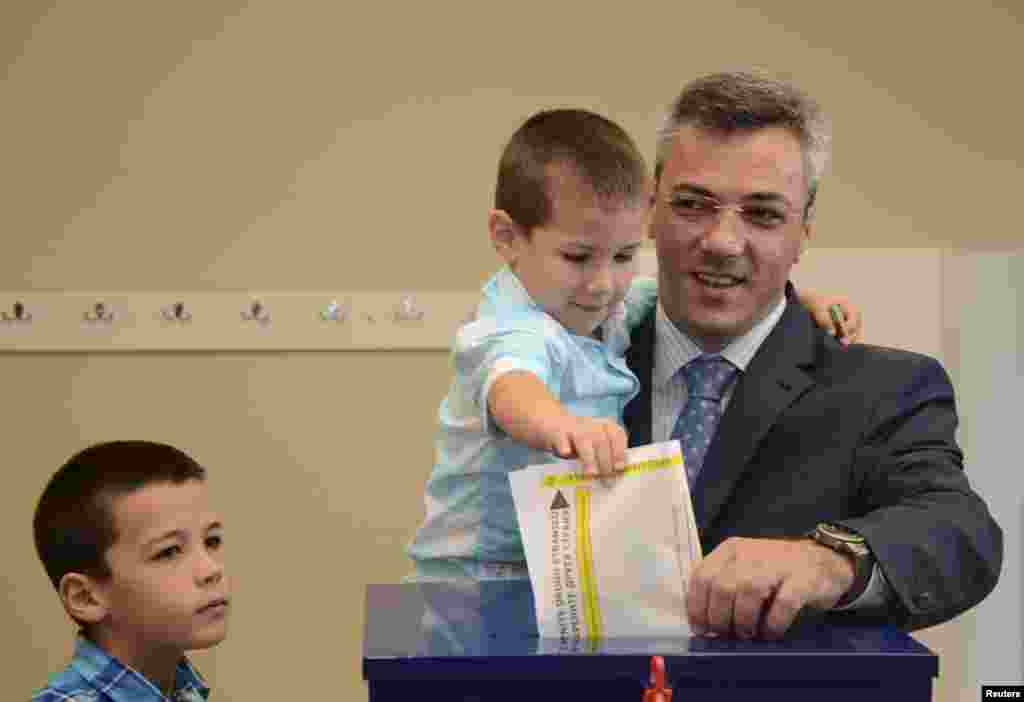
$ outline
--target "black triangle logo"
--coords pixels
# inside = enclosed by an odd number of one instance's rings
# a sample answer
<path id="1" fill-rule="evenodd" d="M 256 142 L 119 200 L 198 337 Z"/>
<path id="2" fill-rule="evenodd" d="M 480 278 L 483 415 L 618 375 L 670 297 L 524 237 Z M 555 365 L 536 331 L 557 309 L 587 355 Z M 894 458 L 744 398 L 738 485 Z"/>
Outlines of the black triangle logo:
<path id="1" fill-rule="evenodd" d="M 550 507 L 551 510 L 562 509 L 566 509 L 570 506 L 559 489 Z"/>

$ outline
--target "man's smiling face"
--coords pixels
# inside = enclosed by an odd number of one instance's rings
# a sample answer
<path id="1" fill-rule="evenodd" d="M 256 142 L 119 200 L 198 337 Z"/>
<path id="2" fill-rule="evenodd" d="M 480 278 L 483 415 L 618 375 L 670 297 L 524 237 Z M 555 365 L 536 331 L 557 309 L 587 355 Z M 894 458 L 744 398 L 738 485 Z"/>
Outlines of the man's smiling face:
<path id="1" fill-rule="evenodd" d="M 669 318 L 707 350 L 717 350 L 764 318 L 781 298 L 791 269 L 811 231 L 803 216 L 808 194 L 803 155 L 798 139 L 786 129 L 773 128 L 724 134 L 690 126 L 679 129 L 663 166 L 656 191 L 651 222 L 651 234 L 656 242 L 659 264 L 659 296 Z"/>

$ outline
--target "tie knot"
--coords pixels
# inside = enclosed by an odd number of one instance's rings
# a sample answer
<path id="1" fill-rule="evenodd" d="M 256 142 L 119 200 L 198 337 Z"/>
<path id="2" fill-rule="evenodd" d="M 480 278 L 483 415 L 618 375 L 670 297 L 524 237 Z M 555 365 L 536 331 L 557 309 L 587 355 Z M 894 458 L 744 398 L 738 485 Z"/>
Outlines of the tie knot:
<path id="1" fill-rule="evenodd" d="M 717 401 L 721 401 L 724 390 L 737 371 L 730 362 L 719 356 L 700 356 L 682 368 L 689 396 Z"/>

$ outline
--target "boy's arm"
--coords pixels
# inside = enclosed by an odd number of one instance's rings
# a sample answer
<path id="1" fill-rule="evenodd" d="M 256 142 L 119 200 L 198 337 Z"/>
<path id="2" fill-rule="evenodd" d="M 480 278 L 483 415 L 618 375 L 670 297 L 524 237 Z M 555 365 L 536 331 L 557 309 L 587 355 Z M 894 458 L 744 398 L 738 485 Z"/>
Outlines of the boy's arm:
<path id="1" fill-rule="evenodd" d="M 587 475 L 606 474 L 625 469 L 626 434 L 621 426 L 612 420 L 572 415 L 566 410 L 536 375 L 525 371 L 510 371 L 503 374 L 493 382 L 487 397 L 487 407 L 493 419 L 509 437 L 533 448 L 553 453 L 562 458 L 578 457 Z"/>
<path id="2" fill-rule="evenodd" d="M 844 296 L 821 294 L 811 290 L 798 288 L 796 292 L 799 300 L 804 307 L 808 309 L 817 325 L 822 328 L 830 331 L 843 344 L 857 343 L 861 340 L 863 332 L 863 322 L 861 310 L 855 306 Z M 838 305 L 838 314 L 833 315 L 831 308 Z"/>

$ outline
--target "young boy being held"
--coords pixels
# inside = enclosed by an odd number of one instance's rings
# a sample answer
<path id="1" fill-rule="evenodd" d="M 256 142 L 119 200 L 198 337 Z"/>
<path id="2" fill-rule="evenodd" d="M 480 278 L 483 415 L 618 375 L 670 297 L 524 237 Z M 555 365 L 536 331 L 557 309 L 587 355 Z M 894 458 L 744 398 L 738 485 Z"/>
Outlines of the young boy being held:
<path id="1" fill-rule="evenodd" d="M 631 329 L 655 303 L 654 280 L 634 281 L 634 259 L 646 233 L 651 190 L 643 157 L 625 131 L 604 117 L 584 110 L 558 109 L 538 113 L 526 121 L 509 140 L 499 163 L 495 208 L 488 215 L 491 242 L 507 265 L 484 284 L 475 319 L 459 329 L 453 349 L 454 379 L 440 410 L 436 462 L 426 487 L 426 517 L 409 548 L 418 579 L 526 577 L 526 565 L 507 474 L 526 465 L 551 462 L 553 456 L 579 459 L 587 474 L 607 474 L 623 468 L 627 438 L 620 423 L 623 408 L 640 386 L 624 359 Z M 831 327 L 827 308 L 815 316 Z M 827 307 L 830 300 L 814 300 L 815 305 Z"/>
<path id="2" fill-rule="evenodd" d="M 225 639 L 230 592 L 223 562 L 223 523 L 208 501 L 204 469 L 185 453 L 168 445 L 142 441 L 114 441 L 93 446 L 76 454 L 51 478 L 40 499 L 33 521 L 36 549 L 68 615 L 81 627 L 72 662 L 31 698 L 35 702 L 80 699 L 132 702 L 151 701 L 200 702 L 208 697 L 209 688 L 185 657 L 185 651 L 208 648 Z"/>

